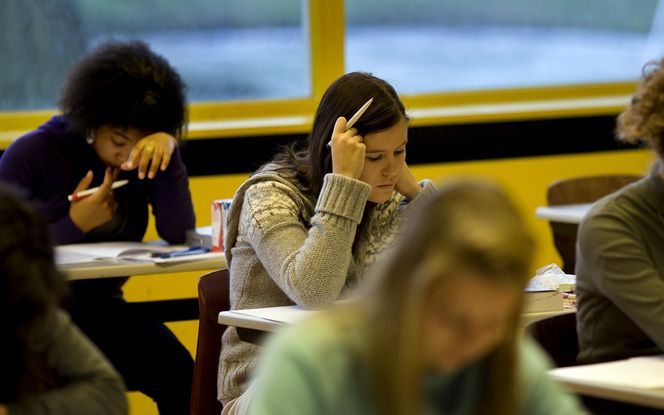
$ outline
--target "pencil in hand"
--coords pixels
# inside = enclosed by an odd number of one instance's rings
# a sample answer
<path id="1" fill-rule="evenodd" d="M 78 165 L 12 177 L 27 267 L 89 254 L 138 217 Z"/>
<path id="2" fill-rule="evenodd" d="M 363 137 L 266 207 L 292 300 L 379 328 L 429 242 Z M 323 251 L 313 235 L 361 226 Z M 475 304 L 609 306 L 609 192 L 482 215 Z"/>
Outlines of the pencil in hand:
<path id="1" fill-rule="evenodd" d="M 373 101 L 373 97 L 372 97 L 364 104 L 360 108 L 350 119 L 347 123 L 345 131 L 347 131 L 353 127 L 353 126 L 359 119 L 371 104 Z M 331 139 L 326 146 L 329 148 L 331 147 Z"/>
<path id="2" fill-rule="evenodd" d="M 73 193 L 70 195 L 68 195 L 68 201 L 72 202 L 78 201 L 82 199 L 95 193 L 100 187 L 94 187 L 89 189 L 78 192 Z M 128 180 L 121 180 L 112 182 L 111 189 L 115 189 L 123 186 L 128 184 Z"/>

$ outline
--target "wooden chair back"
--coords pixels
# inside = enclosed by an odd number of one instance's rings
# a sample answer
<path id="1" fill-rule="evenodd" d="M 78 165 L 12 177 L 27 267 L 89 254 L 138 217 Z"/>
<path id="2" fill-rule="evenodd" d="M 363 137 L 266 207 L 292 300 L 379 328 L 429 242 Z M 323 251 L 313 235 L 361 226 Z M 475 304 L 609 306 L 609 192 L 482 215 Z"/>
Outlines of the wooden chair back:
<path id="1" fill-rule="evenodd" d="M 219 415 L 223 406 L 217 399 L 217 378 L 219 358 L 221 349 L 221 337 L 226 327 L 218 323 L 218 312 L 230 310 L 229 283 L 229 273 L 227 269 L 220 269 L 201 276 L 198 285 L 199 309 L 199 324 L 194 373 L 192 386 L 191 415 Z"/>

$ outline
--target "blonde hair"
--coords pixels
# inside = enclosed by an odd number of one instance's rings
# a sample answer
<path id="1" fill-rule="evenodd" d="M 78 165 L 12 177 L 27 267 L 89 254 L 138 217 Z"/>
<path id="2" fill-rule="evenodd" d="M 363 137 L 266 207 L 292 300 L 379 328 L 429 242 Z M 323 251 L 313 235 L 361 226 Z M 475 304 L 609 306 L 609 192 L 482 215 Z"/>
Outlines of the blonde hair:
<path id="1" fill-rule="evenodd" d="M 364 299 L 363 309 L 365 313 L 369 340 L 365 356 L 369 365 L 369 382 L 379 413 L 391 415 L 424 414 L 424 369 L 417 343 L 423 337 L 421 321 L 425 296 L 435 282 L 459 275 L 458 271 L 471 270 L 488 279 L 512 282 L 521 288 L 528 279 L 533 251 L 533 240 L 514 206 L 497 186 L 481 181 L 458 181 L 442 187 L 437 194 L 412 215 L 403 239 L 383 265 Z M 486 358 L 487 370 L 478 403 L 477 413 L 512 414 L 517 412 L 517 392 L 515 386 L 516 351 L 513 339 L 517 329 L 519 309 L 513 317 L 510 336 Z"/>
<path id="2" fill-rule="evenodd" d="M 664 79 L 664 60 L 654 61 L 645 64 L 642 71 L 642 79 L 638 86 L 629 106 L 618 116 L 616 132 L 619 139 L 625 142 L 633 144 L 642 142 L 653 148 L 660 158 L 664 158 Z"/>

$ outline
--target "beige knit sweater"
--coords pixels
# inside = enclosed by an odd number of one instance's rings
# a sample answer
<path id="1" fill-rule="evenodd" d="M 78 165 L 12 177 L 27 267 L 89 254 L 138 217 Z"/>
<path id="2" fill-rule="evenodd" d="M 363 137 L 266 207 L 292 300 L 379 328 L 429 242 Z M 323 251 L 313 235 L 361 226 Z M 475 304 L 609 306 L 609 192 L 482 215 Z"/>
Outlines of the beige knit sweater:
<path id="1" fill-rule="evenodd" d="M 422 181 L 423 191 L 409 203 L 395 191 L 389 201 L 371 208 L 366 217 L 369 223 L 364 225 L 359 241 L 353 246 L 357 227 L 362 220 L 371 187 L 364 182 L 337 174 L 326 174 L 318 201 L 311 200 L 293 176 L 274 170 L 276 165 L 268 165 L 245 182 L 236 192 L 228 215 L 225 239 L 226 257 L 230 272 L 230 297 L 232 310 L 298 304 L 306 308 L 322 307 L 331 303 L 360 282 L 366 268 L 376 260 L 381 252 L 392 245 L 396 238 L 401 217 L 434 190 L 430 181 Z M 218 380 L 218 397 L 223 403 L 240 395 L 246 390 L 259 348 L 240 340 L 234 327 L 229 327 L 223 335 Z"/>

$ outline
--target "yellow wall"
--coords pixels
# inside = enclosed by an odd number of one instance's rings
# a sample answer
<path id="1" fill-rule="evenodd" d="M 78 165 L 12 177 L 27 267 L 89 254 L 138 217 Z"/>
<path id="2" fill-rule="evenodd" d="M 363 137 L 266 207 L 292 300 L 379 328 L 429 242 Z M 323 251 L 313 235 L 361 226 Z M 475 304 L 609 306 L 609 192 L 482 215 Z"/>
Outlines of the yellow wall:
<path id="1" fill-rule="evenodd" d="M 454 176 L 467 175 L 490 178 L 504 186 L 512 196 L 531 226 L 536 237 L 537 245 L 535 265 L 540 266 L 553 262 L 560 264 L 560 260 L 554 248 L 547 222 L 534 217 L 535 207 L 545 205 L 545 192 L 548 184 L 559 179 L 576 176 L 616 173 L 629 173 L 642 174 L 647 171 L 652 161 L 651 152 L 644 150 L 626 150 L 621 151 L 483 161 L 478 161 L 414 166 L 412 170 L 418 178 L 428 178 L 444 180 Z M 196 296 L 198 273 L 181 273 L 175 274 L 134 277 L 125 286 L 126 297 L 131 301 L 140 301 L 192 297 Z M 232 197 L 236 188 L 249 176 L 245 174 L 191 178 L 190 185 L 195 207 L 198 226 L 210 224 L 210 200 Z M 167 324 L 194 356 L 197 332 L 197 321 L 171 323 Z M 156 407 L 149 399 L 137 393 L 129 393 L 131 413 L 145 415 L 157 414 Z M 157 236 L 152 225 L 145 238 L 154 240 Z"/>

